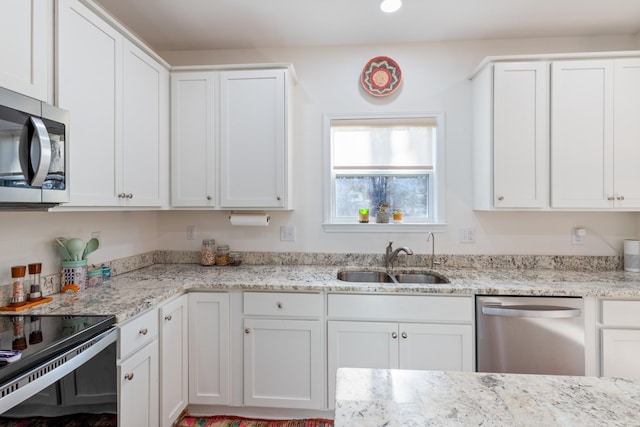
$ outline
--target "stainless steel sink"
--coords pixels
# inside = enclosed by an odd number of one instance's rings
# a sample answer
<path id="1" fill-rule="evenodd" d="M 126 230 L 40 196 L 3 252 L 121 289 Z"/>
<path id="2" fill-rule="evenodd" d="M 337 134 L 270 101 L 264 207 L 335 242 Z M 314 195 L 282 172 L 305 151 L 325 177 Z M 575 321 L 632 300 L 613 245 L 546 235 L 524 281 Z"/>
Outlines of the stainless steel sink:
<path id="1" fill-rule="evenodd" d="M 353 282 L 364 282 L 387 283 L 395 283 L 392 279 L 386 272 L 368 271 L 339 271 L 337 275 L 337 279 L 342 281 Z"/>
<path id="2" fill-rule="evenodd" d="M 337 273 L 337 279 L 342 281 L 353 282 L 391 283 L 407 283 L 426 284 L 449 283 L 449 282 L 445 277 L 431 273 L 396 273 L 393 278 L 385 272 L 364 270 L 360 271 L 354 271 L 342 270 Z"/>
<path id="3" fill-rule="evenodd" d="M 445 283 L 449 283 L 449 281 L 444 277 L 435 274 L 427 273 L 399 273 L 395 274 L 396 280 L 400 283 L 426 283 L 430 284 Z"/>

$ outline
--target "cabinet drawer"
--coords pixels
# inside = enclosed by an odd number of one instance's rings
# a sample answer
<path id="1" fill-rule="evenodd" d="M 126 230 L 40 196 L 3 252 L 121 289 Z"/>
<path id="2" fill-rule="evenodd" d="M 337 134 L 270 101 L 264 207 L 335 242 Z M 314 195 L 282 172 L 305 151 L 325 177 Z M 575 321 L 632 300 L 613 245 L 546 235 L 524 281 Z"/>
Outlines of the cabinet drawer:
<path id="1" fill-rule="evenodd" d="M 251 315 L 272 316 L 285 317 L 320 317 L 322 314 L 322 295 L 314 293 L 296 293 L 264 292 L 246 292 L 244 295 L 244 315 Z"/>
<path id="2" fill-rule="evenodd" d="M 473 316 L 473 301 L 471 297 L 433 296 L 383 295 L 334 294 L 329 294 L 328 299 L 328 316 L 334 318 L 356 319 L 365 320 L 424 321 L 447 322 L 472 322 Z"/>
<path id="3" fill-rule="evenodd" d="M 158 322 L 157 309 L 153 309 L 137 316 L 123 324 L 119 329 L 119 359 L 124 359 L 137 349 L 157 338 L 158 330 Z"/>
<path id="4" fill-rule="evenodd" d="M 610 300 L 603 300 L 601 303 L 601 322 L 605 325 L 640 327 L 640 301 Z"/>

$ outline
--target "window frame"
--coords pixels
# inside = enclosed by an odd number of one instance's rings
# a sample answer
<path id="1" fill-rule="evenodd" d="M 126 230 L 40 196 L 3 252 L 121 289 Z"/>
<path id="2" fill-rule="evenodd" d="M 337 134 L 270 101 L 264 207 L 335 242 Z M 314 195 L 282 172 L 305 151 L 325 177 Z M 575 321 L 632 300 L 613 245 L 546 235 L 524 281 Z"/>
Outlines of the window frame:
<path id="1" fill-rule="evenodd" d="M 445 113 L 421 112 L 408 113 L 396 112 L 395 113 L 323 114 L 323 174 L 324 188 L 323 201 L 324 209 L 323 228 L 325 232 L 391 232 L 441 231 L 446 227 L 445 216 L 445 173 Z M 436 138 L 433 170 L 428 171 L 430 192 L 429 208 L 432 221 L 426 222 L 408 221 L 399 223 L 377 224 L 374 219 L 366 224 L 356 223 L 357 216 L 354 212 L 354 222 L 342 222 L 335 215 L 335 194 L 336 186 L 332 160 L 331 126 L 333 120 L 365 120 L 402 119 L 405 118 L 432 118 L 436 120 Z M 369 175 L 370 170 L 358 170 L 361 174 Z"/>

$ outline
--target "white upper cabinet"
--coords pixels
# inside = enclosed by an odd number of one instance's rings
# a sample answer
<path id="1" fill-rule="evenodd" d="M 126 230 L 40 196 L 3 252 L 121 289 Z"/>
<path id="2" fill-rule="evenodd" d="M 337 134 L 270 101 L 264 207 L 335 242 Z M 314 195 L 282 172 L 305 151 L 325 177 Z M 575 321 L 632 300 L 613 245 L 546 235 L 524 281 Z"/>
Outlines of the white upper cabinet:
<path id="1" fill-rule="evenodd" d="M 473 80 L 474 139 L 473 144 L 474 192 L 474 209 L 487 210 L 499 208 L 516 209 L 543 208 L 548 206 L 548 154 L 549 150 L 548 119 L 549 63 L 539 62 L 498 63 L 487 67 Z"/>
<path id="2" fill-rule="evenodd" d="M 226 209 L 291 209 L 291 156 L 290 127 L 292 70 L 285 66 L 270 68 L 251 68 L 239 70 L 211 69 L 172 72 L 172 158 L 172 206 Z"/>
<path id="3" fill-rule="evenodd" d="M 222 208 L 284 208 L 288 206 L 287 169 L 287 109 L 286 70 L 246 70 L 220 72 L 220 204 Z"/>
<path id="4" fill-rule="evenodd" d="M 548 210 L 619 210 L 638 211 L 640 207 L 640 170 L 637 166 L 640 150 L 640 62 L 639 52 L 608 52 L 604 53 L 560 54 L 541 56 L 486 58 L 472 78 L 473 139 L 472 151 L 474 210 L 517 210 L 543 209 Z"/>
<path id="5" fill-rule="evenodd" d="M 53 14 L 52 2 L 37 0 L 3 0 L 0 6 L 0 16 L 2 16 L 2 28 L 0 32 L 0 56 L 4 59 L 0 68 L 0 86 L 46 102 L 52 102 L 49 98 L 49 79 L 52 74 L 52 64 L 49 59 L 53 46 L 51 42 L 53 34 Z"/>
<path id="6" fill-rule="evenodd" d="M 71 207 L 161 207 L 168 204 L 169 73 L 165 67 L 131 42 L 115 27 L 77 0 L 62 0 L 58 3 L 57 30 L 57 97 L 59 106 L 70 111 L 70 169 Z"/>
<path id="7" fill-rule="evenodd" d="M 216 165 L 215 135 L 214 76 L 213 72 L 190 72 L 186 73 L 172 73 L 171 80 L 171 164 L 172 168 L 171 179 L 171 204 L 175 207 L 214 207 L 216 198 Z"/>
<path id="8" fill-rule="evenodd" d="M 587 60 L 585 61 L 557 61 L 552 64 L 551 123 L 552 204 L 553 208 L 612 208 L 614 199 L 613 174 L 613 87 L 613 60 Z"/>
<path id="9" fill-rule="evenodd" d="M 117 191 L 115 175 L 116 163 L 115 145 L 121 134 L 121 121 L 118 115 L 122 110 L 122 98 L 118 89 L 122 84 L 122 36 L 113 28 L 76 0 L 62 0 L 58 3 L 57 82 L 57 98 L 59 106 L 70 111 L 70 174 L 71 204 L 78 206 L 108 206 L 117 205 Z"/>
<path id="10" fill-rule="evenodd" d="M 640 59 L 634 58 L 632 59 L 619 59 L 614 61 L 614 152 L 613 156 L 614 168 L 614 205 L 622 208 L 640 208 L 640 168 L 638 164 L 640 157 Z"/>
<path id="11" fill-rule="evenodd" d="M 125 205 L 140 206 L 162 206 L 168 204 L 168 195 L 169 177 L 168 173 L 169 129 L 169 71 L 125 38 L 124 43 L 123 116 L 122 153 L 118 156 L 122 168 L 116 168 L 116 180 L 122 180 L 117 186 L 117 195 L 121 200 L 124 196 Z"/>

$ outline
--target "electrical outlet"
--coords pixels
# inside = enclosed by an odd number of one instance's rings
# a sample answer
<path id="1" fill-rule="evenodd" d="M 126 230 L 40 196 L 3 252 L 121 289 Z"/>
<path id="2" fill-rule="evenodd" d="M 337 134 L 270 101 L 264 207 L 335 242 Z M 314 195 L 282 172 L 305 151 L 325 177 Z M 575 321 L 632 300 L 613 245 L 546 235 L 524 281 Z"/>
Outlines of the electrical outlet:
<path id="1" fill-rule="evenodd" d="M 295 226 L 281 226 L 280 229 L 280 240 L 283 241 L 295 241 L 296 237 L 296 230 Z"/>
<path id="2" fill-rule="evenodd" d="M 91 233 L 91 238 L 96 238 L 101 246 L 102 243 L 101 240 L 101 231 L 95 231 Z"/>
<path id="3" fill-rule="evenodd" d="M 476 241 L 476 233 L 474 228 L 467 228 L 465 229 L 460 229 L 459 232 L 459 242 L 462 243 L 475 243 Z"/>
<path id="4" fill-rule="evenodd" d="M 577 228 L 572 228 L 572 245 L 578 246 L 582 246 L 585 244 L 586 236 L 586 229 L 581 227 L 575 227 Z"/>
<path id="5" fill-rule="evenodd" d="M 188 225 L 186 229 L 186 236 L 187 240 L 195 240 L 196 231 L 194 225 Z"/>

